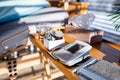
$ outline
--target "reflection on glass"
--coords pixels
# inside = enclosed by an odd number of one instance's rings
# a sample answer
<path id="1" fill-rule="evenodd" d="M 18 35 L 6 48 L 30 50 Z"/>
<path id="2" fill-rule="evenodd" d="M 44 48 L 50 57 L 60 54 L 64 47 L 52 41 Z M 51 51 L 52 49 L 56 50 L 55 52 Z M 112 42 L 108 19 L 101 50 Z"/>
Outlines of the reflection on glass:
<path id="1" fill-rule="evenodd" d="M 46 26 L 42 24 L 38 24 L 37 27 L 37 32 L 42 36 L 46 35 L 45 34 L 45 28 Z"/>
<path id="2" fill-rule="evenodd" d="M 37 33 L 41 34 L 40 35 L 40 38 L 43 38 L 44 37 L 47 30 L 51 25 L 47 23 L 41 23 L 37 25 Z"/>

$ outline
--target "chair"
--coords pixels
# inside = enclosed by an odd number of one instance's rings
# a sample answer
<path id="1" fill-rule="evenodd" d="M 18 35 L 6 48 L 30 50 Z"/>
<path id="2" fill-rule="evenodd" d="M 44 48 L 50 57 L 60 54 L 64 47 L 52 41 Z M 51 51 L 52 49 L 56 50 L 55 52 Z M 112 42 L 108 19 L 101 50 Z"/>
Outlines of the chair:
<path id="1" fill-rule="evenodd" d="M 62 8 L 68 12 L 69 13 L 69 17 L 71 17 L 78 14 L 78 13 L 83 14 L 87 12 L 89 3 L 87 2 L 76 2 L 76 0 L 70 0 L 72 1 L 66 0 L 58 0 L 60 1 L 56 0 L 47 0 L 50 2 L 51 6 L 54 6 Z"/>

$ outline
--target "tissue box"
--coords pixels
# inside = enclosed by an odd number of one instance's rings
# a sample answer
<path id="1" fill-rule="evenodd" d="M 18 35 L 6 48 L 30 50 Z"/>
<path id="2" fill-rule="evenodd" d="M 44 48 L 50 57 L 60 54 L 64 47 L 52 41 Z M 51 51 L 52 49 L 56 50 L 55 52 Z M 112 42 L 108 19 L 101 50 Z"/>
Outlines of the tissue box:
<path id="1" fill-rule="evenodd" d="M 51 50 L 57 47 L 62 44 L 64 44 L 65 40 L 64 38 L 59 40 L 51 41 L 50 41 L 45 38 L 44 37 L 43 43 L 44 41 L 44 46 L 49 50 Z"/>

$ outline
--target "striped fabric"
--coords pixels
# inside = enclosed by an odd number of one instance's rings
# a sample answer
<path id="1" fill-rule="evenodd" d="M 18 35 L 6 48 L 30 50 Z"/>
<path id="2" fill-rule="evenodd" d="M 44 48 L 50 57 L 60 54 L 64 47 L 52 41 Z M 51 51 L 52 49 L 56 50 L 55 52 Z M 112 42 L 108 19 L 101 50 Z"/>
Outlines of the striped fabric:
<path id="1" fill-rule="evenodd" d="M 120 44 L 120 30 L 116 31 L 115 28 L 115 26 L 112 21 L 108 21 L 110 20 L 110 17 L 108 17 L 109 14 L 117 10 L 118 9 L 120 9 L 120 7 L 117 7 L 112 4 L 119 3 L 120 3 L 120 0 L 84 0 L 90 2 L 89 9 L 88 7 L 88 12 L 93 13 L 96 17 L 94 21 L 91 26 L 93 28 L 103 30 L 105 32 L 103 38 L 104 39 L 115 43 Z"/>
<path id="2" fill-rule="evenodd" d="M 120 3 L 120 0 L 84 0 L 87 1 L 90 3 L 89 8 L 89 10 L 99 11 L 112 12 L 117 11 L 115 10 L 120 9 L 120 7 L 117 7 L 112 4 L 119 3 Z"/>

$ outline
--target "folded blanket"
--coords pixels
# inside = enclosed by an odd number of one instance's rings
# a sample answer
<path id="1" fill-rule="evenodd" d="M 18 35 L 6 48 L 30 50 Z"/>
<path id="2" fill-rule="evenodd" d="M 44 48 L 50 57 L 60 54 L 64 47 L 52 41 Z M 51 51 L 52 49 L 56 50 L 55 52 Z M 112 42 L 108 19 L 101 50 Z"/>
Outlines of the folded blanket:
<path id="1" fill-rule="evenodd" d="M 35 12 L 43 8 L 48 7 L 49 3 L 45 0 L 29 0 L 31 1 L 27 0 L 3 0 L 1 1 L 0 2 L 0 9 L 1 13 L 0 14 L 0 23 L 4 23 L 12 20 L 18 19 L 22 17 L 30 15 Z"/>

